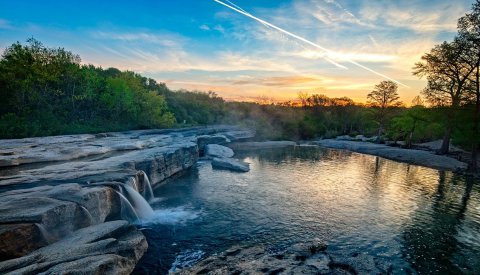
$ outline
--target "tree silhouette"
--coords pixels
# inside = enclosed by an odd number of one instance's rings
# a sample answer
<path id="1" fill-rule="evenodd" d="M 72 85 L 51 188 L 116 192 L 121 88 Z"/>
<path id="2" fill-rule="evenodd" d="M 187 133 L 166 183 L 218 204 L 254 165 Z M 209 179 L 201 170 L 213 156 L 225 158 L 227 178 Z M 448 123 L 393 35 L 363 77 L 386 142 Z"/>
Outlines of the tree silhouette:
<path id="1" fill-rule="evenodd" d="M 378 134 L 379 136 L 383 134 L 385 125 L 386 122 L 390 113 L 391 107 L 397 107 L 402 104 L 399 100 L 398 90 L 398 86 L 395 82 L 391 81 L 383 81 L 375 86 L 374 90 L 367 95 L 367 101 L 370 105 L 376 109 L 375 114 L 375 119 L 379 125 Z"/>

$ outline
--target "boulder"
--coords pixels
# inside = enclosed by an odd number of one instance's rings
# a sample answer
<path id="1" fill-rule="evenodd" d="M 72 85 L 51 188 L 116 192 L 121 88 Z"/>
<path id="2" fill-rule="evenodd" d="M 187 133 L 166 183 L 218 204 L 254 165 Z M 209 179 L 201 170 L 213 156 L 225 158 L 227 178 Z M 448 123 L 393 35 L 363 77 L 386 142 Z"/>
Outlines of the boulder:
<path id="1" fill-rule="evenodd" d="M 234 154 L 233 150 L 227 147 L 221 145 L 215 144 L 209 144 L 205 146 L 205 155 L 209 157 L 229 158 L 233 157 L 235 155 Z"/>
<path id="2" fill-rule="evenodd" d="M 197 139 L 198 148 L 200 152 L 203 152 L 205 148 L 206 145 L 211 144 L 225 144 L 231 141 L 226 137 L 223 135 L 217 134 L 215 135 L 206 135 L 198 136 Z"/>
<path id="3" fill-rule="evenodd" d="M 215 168 L 225 169 L 234 171 L 243 172 L 247 172 L 250 170 L 249 165 L 248 163 L 229 158 L 213 158 L 212 163 L 212 167 Z"/>
<path id="4" fill-rule="evenodd" d="M 125 221 L 113 221 L 81 229 L 74 232 L 67 237 L 59 241 L 45 247 L 39 249 L 23 257 L 5 261 L 0 263 L 0 273 L 5 274 L 120 274 L 129 274 L 134 269 L 135 265 L 147 249 L 147 243 L 143 234 L 132 225 L 130 225 Z"/>

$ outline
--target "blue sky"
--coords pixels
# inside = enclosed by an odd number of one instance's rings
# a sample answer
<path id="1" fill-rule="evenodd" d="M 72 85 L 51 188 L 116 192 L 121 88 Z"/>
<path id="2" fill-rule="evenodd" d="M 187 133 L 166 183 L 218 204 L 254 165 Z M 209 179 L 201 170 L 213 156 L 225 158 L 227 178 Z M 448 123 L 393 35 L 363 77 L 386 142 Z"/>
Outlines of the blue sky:
<path id="1" fill-rule="evenodd" d="M 103 1 L 35 1 L 1 0 L 0 5 L 0 50 L 17 41 L 23 42 L 31 36 L 51 47 L 63 47 L 81 55 L 83 62 L 101 66 L 132 70 L 166 83 L 173 89 L 213 90 L 225 98 L 235 100 L 255 100 L 267 98 L 282 100 L 295 98 L 298 92 L 321 93 L 331 96 L 347 96 L 359 101 L 365 101 L 366 95 L 376 84 L 385 78 L 351 64 L 352 60 L 405 84 L 399 91 L 404 101 L 408 103 L 424 86 L 426 82 L 411 75 L 411 69 L 420 56 L 436 44 L 455 36 L 456 20 L 470 9 L 473 0 L 437 0 L 433 1 L 405 0 L 288 0 L 281 1 L 253 0 L 237 0 L 233 2 L 253 15 L 328 49 L 328 58 L 341 65 L 337 66 L 325 59 L 325 52 L 259 23 L 211 0 Z"/>

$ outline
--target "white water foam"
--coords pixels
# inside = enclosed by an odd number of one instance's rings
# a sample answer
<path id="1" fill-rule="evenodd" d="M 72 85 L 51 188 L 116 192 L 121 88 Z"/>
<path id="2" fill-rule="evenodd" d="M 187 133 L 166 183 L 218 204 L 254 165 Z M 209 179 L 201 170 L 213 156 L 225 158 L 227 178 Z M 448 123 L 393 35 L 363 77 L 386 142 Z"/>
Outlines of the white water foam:
<path id="1" fill-rule="evenodd" d="M 169 275 L 181 269 L 190 267 L 200 261 L 205 254 L 206 253 L 200 250 L 193 250 L 189 249 L 184 251 L 183 251 L 176 256 L 175 260 L 172 264 L 172 266 L 169 271 Z"/>
<path id="2" fill-rule="evenodd" d="M 143 219 L 139 222 L 143 225 L 154 224 L 165 224 L 169 225 L 184 224 L 188 221 L 198 218 L 201 214 L 201 211 L 197 211 L 188 209 L 184 206 L 179 207 L 154 210 L 154 214 L 150 217 L 146 219 Z"/>

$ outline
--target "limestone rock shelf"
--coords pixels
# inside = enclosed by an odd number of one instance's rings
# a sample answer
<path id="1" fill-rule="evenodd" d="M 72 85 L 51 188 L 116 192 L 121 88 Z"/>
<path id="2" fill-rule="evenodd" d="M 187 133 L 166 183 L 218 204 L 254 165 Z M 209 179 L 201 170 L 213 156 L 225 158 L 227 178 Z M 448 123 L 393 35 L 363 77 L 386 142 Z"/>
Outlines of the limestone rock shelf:
<path id="1" fill-rule="evenodd" d="M 122 186 L 134 183 L 136 192 L 146 197 L 150 183 L 155 185 L 193 166 L 199 158 L 199 147 L 214 143 L 224 143 L 253 137 L 253 132 L 229 126 L 212 126 L 170 130 L 148 130 L 90 135 L 75 135 L 7 140 L 0 140 L 0 273 L 25 274 L 35 274 L 39 273 L 56 274 L 81 272 L 101 274 L 129 274 L 148 247 L 142 233 L 122 219 Z"/>

